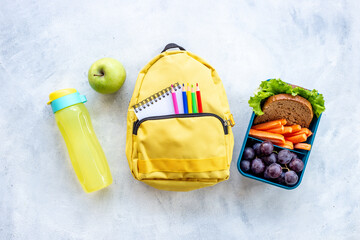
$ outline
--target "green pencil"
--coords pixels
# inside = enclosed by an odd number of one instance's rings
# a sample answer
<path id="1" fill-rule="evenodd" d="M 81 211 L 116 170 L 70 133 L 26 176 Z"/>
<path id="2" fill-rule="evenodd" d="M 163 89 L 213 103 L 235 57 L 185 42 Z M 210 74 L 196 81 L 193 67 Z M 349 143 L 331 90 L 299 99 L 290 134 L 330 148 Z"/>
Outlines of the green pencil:
<path id="1" fill-rule="evenodd" d="M 191 85 L 191 89 L 192 103 L 192 107 L 193 113 L 198 113 L 197 105 L 196 96 L 193 86 L 194 85 Z"/>

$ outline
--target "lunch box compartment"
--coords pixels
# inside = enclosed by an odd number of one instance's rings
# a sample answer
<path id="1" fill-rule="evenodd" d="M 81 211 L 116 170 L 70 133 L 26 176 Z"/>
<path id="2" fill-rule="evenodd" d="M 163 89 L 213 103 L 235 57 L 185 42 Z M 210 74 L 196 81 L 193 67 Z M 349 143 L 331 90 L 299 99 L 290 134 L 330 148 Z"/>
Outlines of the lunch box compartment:
<path id="1" fill-rule="evenodd" d="M 274 150 L 278 152 L 283 149 L 286 149 L 297 154 L 298 158 L 304 162 L 304 167 L 303 171 L 299 174 L 299 180 L 295 185 L 291 186 L 283 185 L 273 181 L 265 179 L 261 176 L 257 176 L 250 172 L 246 173 L 241 170 L 240 164 L 245 147 L 252 147 L 255 143 L 259 142 L 260 143 L 264 141 L 249 136 L 249 132 L 252 126 L 253 126 L 253 122 L 255 117 L 255 113 L 253 111 L 248 127 L 239 156 L 237 164 L 238 170 L 242 175 L 250 178 L 270 184 L 279 187 L 290 190 L 297 188 L 300 184 L 302 180 L 307 164 L 308 159 L 310 155 L 311 149 L 310 151 L 299 149 L 295 149 L 293 150 L 285 148 L 280 147 L 274 144 Z M 314 117 L 309 127 L 309 129 L 314 133 L 307 139 L 306 143 L 310 144 L 313 148 L 313 143 L 316 135 L 317 129 L 321 118 L 321 114 L 318 118 Z"/>

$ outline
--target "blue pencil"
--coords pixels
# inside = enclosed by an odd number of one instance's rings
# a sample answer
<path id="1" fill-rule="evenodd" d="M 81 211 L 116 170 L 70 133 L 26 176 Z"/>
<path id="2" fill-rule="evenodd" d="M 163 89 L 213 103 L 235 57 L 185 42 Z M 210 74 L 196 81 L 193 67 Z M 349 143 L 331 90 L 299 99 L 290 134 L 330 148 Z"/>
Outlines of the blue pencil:
<path id="1" fill-rule="evenodd" d="M 187 114 L 188 114 L 188 106 L 187 99 L 186 90 L 184 85 L 183 83 L 182 93 L 183 101 L 184 109 L 184 113 Z"/>

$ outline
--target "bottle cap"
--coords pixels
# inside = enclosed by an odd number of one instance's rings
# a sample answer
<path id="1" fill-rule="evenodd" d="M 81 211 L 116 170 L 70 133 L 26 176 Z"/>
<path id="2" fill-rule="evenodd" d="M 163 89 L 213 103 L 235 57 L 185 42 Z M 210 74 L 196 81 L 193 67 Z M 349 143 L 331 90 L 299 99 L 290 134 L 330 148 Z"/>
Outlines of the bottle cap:
<path id="1" fill-rule="evenodd" d="M 87 100 L 85 96 L 79 94 L 76 89 L 70 88 L 66 88 L 68 89 L 62 89 L 51 93 L 50 92 L 48 105 L 51 104 L 52 109 L 54 113 L 64 108 L 80 103 L 85 103 Z"/>

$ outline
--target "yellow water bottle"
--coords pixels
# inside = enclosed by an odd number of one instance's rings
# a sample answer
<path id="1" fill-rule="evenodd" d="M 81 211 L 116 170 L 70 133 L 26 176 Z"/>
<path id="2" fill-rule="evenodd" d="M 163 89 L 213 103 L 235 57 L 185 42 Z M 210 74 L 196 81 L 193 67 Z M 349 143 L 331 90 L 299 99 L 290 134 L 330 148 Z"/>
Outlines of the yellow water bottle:
<path id="1" fill-rule="evenodd" d="M 88 111 L 83 103 L 87 101 L 85 96 L 79 94 L 75 89 L 70 88 L 56 91 L 50 94 L 48 104 L 50 104 L 54 113 L 57 124 L 64 139 L 67 147 L 74 170 L 85 192 L 91 192 L 99 190 L 106 187 L 112 183 L 112 178 L 106 158 L 101 146 L 95 134 Z"/>

